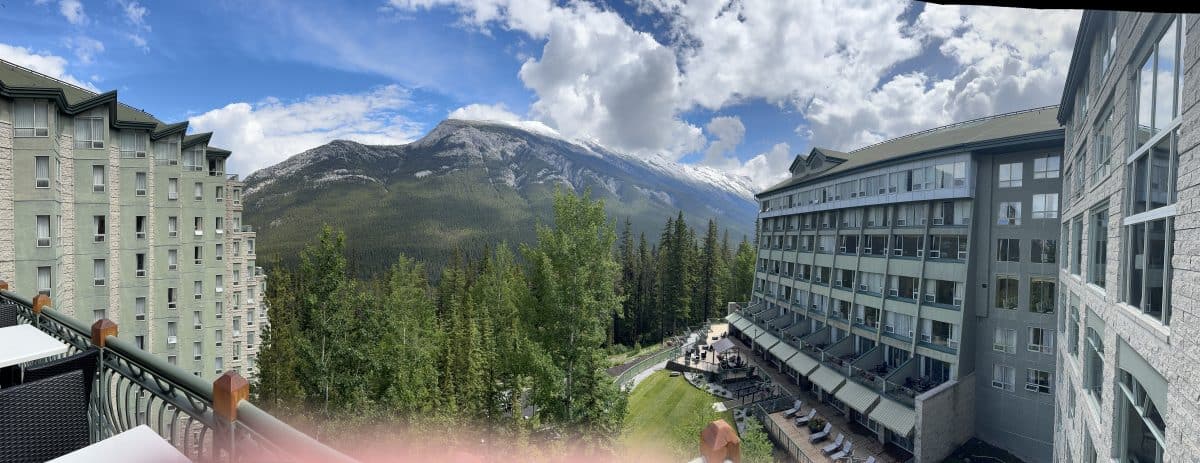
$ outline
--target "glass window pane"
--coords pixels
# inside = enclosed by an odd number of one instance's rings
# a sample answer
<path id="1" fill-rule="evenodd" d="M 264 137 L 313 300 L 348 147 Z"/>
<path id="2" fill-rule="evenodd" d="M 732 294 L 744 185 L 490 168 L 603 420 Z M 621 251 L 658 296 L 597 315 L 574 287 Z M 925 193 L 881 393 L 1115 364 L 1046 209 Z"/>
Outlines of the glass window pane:
<path id="1" fill-rule="evenodd" d="M 1148 141 L 1153 132 L 1151 117 L 1153 110 L 1154 54 L 1150 53 L 1139 72 L 1137 93 L 1138 105 L 1135 134 L 1135 147 L 1141 146 Z"/>
<path id="2" fill-rule="evenodd" d="M 1141 307 L 1142 301 L 1143 279 L 1145 268 L 1145 222 L 1129 226 L 1129 237 L 1127 253 L 1129 259 L 1127 268 L 1129 273 L 1127 292 L 1127 302 L 1136 307 Z"/>
<path id="3" fill-rule="evenodd" d="M 1159 42 L 1157 52 L 1157 63 L 1155 77 L 1154 128 L 1155 133 L 1162 131 L 1170 122 L 1173 118 L 1174 110 L 1174 101 L 1176 77 L 1175 72 L 1177 64 L 1176 54 L 1177 28 L 1174 21 Z"/>
<path id="4" fill-rule="evenodd" d="M 1142 156 L 1135 161 L 1130 179 L 1130 183 L 1129 187 L 1131 200 L 1131 211 L 1130 215 L 1147 211 L 1147 187 L 1146 183 L 1149 167 L 1149 156 Z"/>
<path id="5" fill-rule="evenodd" d="M 1165 255 L 1164 250 L 1166 235 L 1166 218 L 1150 222 L 1147 226 L 1148 250 L 1146 257 L 1147 263 L 1145 274 L 1147 289 L 1143 309 L 1146 313 L 1156 317 L 1161 318 L 1163 310 L 1164 292 Z"/>
<path id="6" fill-rule="evenodd" d="M 1150 185 L 1149 210 L 1165 206 L 1170 203 L 1169 190 L 1170 165 L 1172 160 L 1171 152 L 1172 138 L 1168 136 L 1163 138 L 1150 149 L 1150 176 L 1148 180 Z"/>

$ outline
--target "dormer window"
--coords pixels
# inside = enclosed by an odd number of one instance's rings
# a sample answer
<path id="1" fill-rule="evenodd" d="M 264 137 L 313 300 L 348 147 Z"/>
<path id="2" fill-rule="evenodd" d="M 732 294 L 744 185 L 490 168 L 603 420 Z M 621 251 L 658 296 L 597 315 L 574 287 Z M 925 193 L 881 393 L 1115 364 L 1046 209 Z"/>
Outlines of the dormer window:
<path id="1" fill-rule="evenodd" d="M 14 137 L 48 137 L 48 106 L 45 101 L 35 100 L 17 100 L 15 106 L 14 131 L 13 133 Z"/>
<path id="2" fill-rule="evenodd" d="M 97 116 L 75 117 L 75 138 L 74 147 L 77 149 L 104 149 L 104 135 L 105 129 L 103 117 Z"/>

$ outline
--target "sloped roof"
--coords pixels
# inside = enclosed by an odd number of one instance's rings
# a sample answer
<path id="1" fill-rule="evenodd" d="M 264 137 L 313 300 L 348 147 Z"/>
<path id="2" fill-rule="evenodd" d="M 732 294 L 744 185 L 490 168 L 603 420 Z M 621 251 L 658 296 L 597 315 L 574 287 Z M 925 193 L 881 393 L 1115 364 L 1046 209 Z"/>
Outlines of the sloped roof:
<path id="1" fill-rule="evenodd" d="M 4 60 L 0 60 L 0 94 L 8 96 L 17 95 L 37 96 L 56 99 L 65 112 L 73 114 L 107 104 L 116 111 L 111 114 L 114 125 L 129 125 L 140 126 L 153 130 L 155 138 L 187 128 L 187 122 L 170 124 L 162 122 L 149 113 L 117 101 L 117 91 L 99 93 L 48 76 Z"/>
<path id="2" fill-rule="evenodd" d="M 1057 106 L 1043 107 L 962 122 L 907 135 L 844 153 L 824 148 L 813 148 L 828 158 L 843 158 L 847 160 L 826 170 L 803 176 L 790 178 L 766 189 L 755 196 L 760 196 L 812 181 L 821 180 L 878 163 L 924 153 L 987 142 L 1062 129 L 1056 118 Z"/>

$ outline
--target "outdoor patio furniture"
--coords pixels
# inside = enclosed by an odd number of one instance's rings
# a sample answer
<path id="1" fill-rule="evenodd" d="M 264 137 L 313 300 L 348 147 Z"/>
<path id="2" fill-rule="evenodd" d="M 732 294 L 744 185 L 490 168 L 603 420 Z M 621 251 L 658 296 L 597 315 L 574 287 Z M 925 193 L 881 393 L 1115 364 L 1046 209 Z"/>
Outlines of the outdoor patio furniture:
<path id="1" fill-rule="evenodd" d="M 846 441 L 840 452 L 833 454 L 830 458 L 835 461 L 844 458 L 850 457 L 852 454 L 853 446 L 852 441 Z"/>
<path id="2" fill-rule="evenodd" d="M 830 423 L 826 423 L 822 431 L 812 434 L 809 438 L 811 443 L 815 443 L 824 440 L 828 436 L 832 429 L 832 425 Z"/>
<path id="3" fill-rule="evenodd" d="M 795 425 L 798 427 L 802 426 L 806 424 L 814 418 L 816 414 L 816 409 L 814 408 L 806 415 L 802 417 L 799 417 L 794 420 Z"/>
<path id="4" fill-rule="evenodd" d="M 84 392 L 84 373 L 77 370 L 56 376 L 11 387 L 0 390 L 0 461 L 45 461 L 58 457 L 89 445 L 88 400 Z"/>
<path id="5" fill-rule="evenodd" d="M 37 364 L 26 367 L 23 376 L 23 382 L 27 383 L 55 376 L 72 371 L 79 370 L 84 371 L 84 385 L 85 397 L 90 397 L 98 363 L 99 351 L 94 348 L 90 348 L 74 355 Z"/>
<path id="6" fill-rule="evenodd" d="M 845 440 L 845 434 L 839 433 L 834 441 L 828 445 L 822 448 L 822 453 L 827 454 L 831 454 L 837 451 L 841 447 Z"/>
<path id="7" fill-rule="evenodd" d="M 799 413 L 802 407 L 803 403 L 800 399 L 795 400 L 792 408 L 785 410 L 785 417 L 789 418 Z"/>

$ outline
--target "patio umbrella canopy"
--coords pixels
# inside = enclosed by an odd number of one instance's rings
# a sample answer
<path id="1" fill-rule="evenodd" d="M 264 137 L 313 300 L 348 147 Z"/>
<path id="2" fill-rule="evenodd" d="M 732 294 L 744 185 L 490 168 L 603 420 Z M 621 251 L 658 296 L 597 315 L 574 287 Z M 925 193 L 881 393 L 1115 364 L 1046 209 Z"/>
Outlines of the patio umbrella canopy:
<path id="1" fill-rule="evenodd" d="M 712 345 L 713 351 L 719 354 L 724 352 L 734 347 L 734 343 L 730 339 L 726 338 L 723 338 L 718 341 Z"/>
<path id="2" fill-rule="evenodd" d="M 713 420 L 700 433 L 700 450 L 706 462 L 722 462 L 729 460 L 735 463 L 740 463 L 740 439 L 734 429 L 724 420 Z"/>

